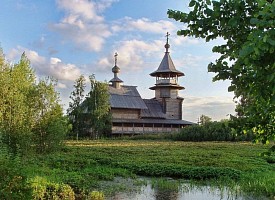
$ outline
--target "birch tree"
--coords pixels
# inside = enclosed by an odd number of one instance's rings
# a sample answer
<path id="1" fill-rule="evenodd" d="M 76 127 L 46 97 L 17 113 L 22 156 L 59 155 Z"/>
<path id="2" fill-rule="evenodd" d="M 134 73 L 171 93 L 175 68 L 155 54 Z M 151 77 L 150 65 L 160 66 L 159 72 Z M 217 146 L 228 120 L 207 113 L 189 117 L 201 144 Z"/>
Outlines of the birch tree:
<path id="1" fill-rule="evenodd" d="M 94 75 L 89 76 L 91 87 L 90 91 L 86 100 L 87 102 L 87 108 L 88 110 L 87 117 L 89 120 L 89 124 L 91 127 L 92 133 L 91 137 L 97 138 L 103 136 L 104 132 L 106 135 L 109 131 L 110 133 L 111 125 L 111 121 L 110 106 L 109 99 L 108 84 L 103 82 L 98 81 L 96 80 Z"/>
<path id="2" fill-rule="evenodd" d="M 69 102 L 69 107 L 67 111 L 67 113 L 70 117 L 73 127 L 73 132 L 76 133 L 76 137 L 78 141 L 78 138 L 80 133 L 83 132 L 84 124 L 83 114 L 85 109 L 84 106 L 81 106 L 84 100 L 84 95 L 86 85 L 85 83 L 86 79 L 85 79 L 84 75 L 79 75 L 81 76 L 77 79 L 76 80 L 74 85 L 74 89 L 70 96 L 71 102 Z"/>
<path id="3" fill-rule="evenodd" d="M 23 53 L 19 62 L 15 64 L 6 63 L 2 50 L 0 53 L 0 115 L 0 135 L 3 139 L 3 142 L 7 144 L 10 150 L 16 153 L 19 148 L 22 153 L 28 153 L 34 147 L 39 153 L 56 149 L 67 130 L 66 120 L 63 117 L 62 108 L 59 101 L 59 96 L 55 89 L 55 83 L 49 79 L 43 79 L 36 83 L 36 77 L 34 71 L 31 66 L 30 62 L 24 53 Z"/>

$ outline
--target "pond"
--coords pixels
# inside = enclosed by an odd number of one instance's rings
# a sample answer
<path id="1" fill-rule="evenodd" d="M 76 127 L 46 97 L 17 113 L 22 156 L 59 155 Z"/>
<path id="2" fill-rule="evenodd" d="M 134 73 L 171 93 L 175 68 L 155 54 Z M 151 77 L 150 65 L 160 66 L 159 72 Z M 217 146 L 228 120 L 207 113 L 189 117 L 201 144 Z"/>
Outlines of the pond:
<path id="1" fill-rule="evenodd" d="M 100 187 L 102 191 L 104 191 L 106 200 L 208 200 L 253 200 L 257 198 L 243 194 L 236 188 L 231 189 L 224 187 L 210 186 L 204 185 L 200 185 L 185 181 L 181 180 L 176 180 L 168 178 L 155 179 L 145 178 L 141 177 L 137 179 L 127 179 L 117 178 L 113 181 L 101 183 L 103 184 Z"/>

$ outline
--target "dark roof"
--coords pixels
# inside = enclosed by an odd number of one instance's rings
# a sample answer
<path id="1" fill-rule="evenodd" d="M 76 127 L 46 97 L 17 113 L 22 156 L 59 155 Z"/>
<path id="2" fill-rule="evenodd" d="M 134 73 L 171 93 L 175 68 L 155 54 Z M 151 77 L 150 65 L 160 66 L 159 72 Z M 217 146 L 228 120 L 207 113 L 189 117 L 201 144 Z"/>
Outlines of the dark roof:
<path id="1" fill-rule="evenodd" d="M 115 77 L 113 78 L 108 82 L 124 82 L 122 80 L 117 77 Z"/>
<path id="2" fill-rule="evenodd" d="M 183 120 L 164 119 L 113 119 L 112 121 L 116 123 L 137 123 L 152 124 L 163 124 L 180 125 L 194 125 L 195 123 Z"/>
<path id="3" fill-rule="evenodd" d="M 141 117 L 144 118 L 163 118 L 163 119 L 165 118 L 165 114 L 163 112 L 161 104 L 157 100 L 153 99 L 143 99 L 143 100 L 145 103 L 148 109 L 145 109 L 141 110 Z"/>
<path id="4" fill-rule="evenodd" d="M 165 52 L 165 54 L 162 60 L 162 61 L 159 66 L 158 69 L 150 74 L 152 76 L 157 76 L 161 74 L 174 74 L 178 76 L 184 76 L 184 73 L 177 70 L 174 65 L 172 60 L 169 54 L 169 52 Z"/>
<path id="5" fill-rule="evenodd" d="M 154 90 L 157 88 L 165 88 L 163 87 L 177 89 L 181 90 L 186 89 L 182 86 L 178 85 L 166 84 L 168 85 L 161 84 L 157 84 L 154 86 L 149 88 L 149 89 Z"/>
<path id="6" fill-rule="evenodd" d="M 109 86 L 110 99 L 110 103 L 112 108 L 119 108 L 138 109 L 147 109 L 147 107 L 144 102 L 137 90 L 136 87 L 137 86 L 126 86 L 124 85 L 119 88 L 115 88 L 111 86 Z"/>

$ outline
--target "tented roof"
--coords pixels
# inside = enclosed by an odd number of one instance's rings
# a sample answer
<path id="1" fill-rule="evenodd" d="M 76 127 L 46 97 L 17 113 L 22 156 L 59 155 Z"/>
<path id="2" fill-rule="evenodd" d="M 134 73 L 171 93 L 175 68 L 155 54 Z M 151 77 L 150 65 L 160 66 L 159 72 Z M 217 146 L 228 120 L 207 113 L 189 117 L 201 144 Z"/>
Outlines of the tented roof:
<path id="1" fill-rule="evenodd" d="M 184 73 L 180 71 L 178 71 L 175 67 L 171 58 L 169 54 L 169 52 L 165 52 L 165 54 L 157 70 L 151 73 L 150 75 L 155 77 L 158 76 L 168 76 L 169 74 L 171 75 L 184 76 Z"/>

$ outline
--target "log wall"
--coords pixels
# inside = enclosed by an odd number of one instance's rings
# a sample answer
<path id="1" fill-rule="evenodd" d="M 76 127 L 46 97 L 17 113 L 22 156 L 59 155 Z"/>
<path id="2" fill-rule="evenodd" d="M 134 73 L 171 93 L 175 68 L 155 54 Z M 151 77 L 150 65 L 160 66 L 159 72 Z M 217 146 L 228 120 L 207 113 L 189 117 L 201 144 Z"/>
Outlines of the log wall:
<path id="1" fill-rule="evenodd" d="M 112 113 L 112 117 L 115 119 L 138 119 L 140 115 L 140 110 L 130 109 L 112 109 L 111 111 Z"/>

